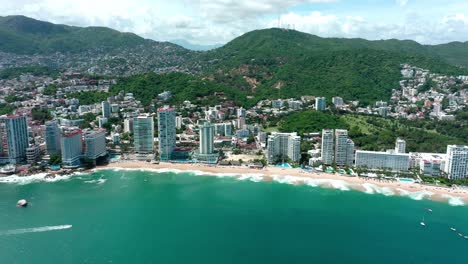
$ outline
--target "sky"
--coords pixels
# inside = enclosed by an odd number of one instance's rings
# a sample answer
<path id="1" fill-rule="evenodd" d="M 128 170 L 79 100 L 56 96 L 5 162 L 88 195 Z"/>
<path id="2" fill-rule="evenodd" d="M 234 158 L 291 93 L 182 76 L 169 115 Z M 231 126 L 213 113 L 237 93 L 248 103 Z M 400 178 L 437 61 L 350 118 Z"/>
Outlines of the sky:
<path id="1" fill-rule="evenodd" d="M 161 41 L 180 39 L 199 45 L 223 44 L 251 30 L 278 27 L 290 28 L 324 37 L 364 38 L 372 40 L 393 38 L 414 40 L 424 44 L 437 44 L 455 41 L 468 41 L 468 0 L 130 0 L 0 0 L 0 16 L 11 15 L 23 15 L 50 22 L 78 26 L 104 26 L 127 32 L 133 32 L 143 37 Z"/>

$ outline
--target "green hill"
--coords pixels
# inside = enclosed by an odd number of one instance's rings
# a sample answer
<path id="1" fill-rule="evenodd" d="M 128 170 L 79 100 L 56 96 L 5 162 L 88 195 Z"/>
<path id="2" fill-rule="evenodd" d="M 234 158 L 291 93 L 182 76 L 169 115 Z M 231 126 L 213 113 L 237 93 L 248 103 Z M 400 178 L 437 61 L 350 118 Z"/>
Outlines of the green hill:
<path id="1" fill-rule="evenodd" d="M 0 17 L 0 51 L 9 52 L 19 54 L 32 54 L 36 53 L 45 54 L 57 52 L 69 53 L 74 53 L 97 48 L 105 50 L 109 50 L 121 47 L 131 47 L 143 44 L 149 41 L 132 33 L 122 33 L 112 29 L 101 27 L 89 27 L 83 28 L 49 23 L 22 16 L 9 16 L 5 17 Z"/>
<path id="2" fill-rule="evenodd" d="M 399 87 L 398 83 L 401 78 L 400 71 L 400 64 L 408 63 L 440 73 L 449 74 L 462 74 L 467 70 L 450 64 L 421 45 L 413 41 L 388 40 L 384 41 L 369 41 L 361 39 L 350 39 L 322 38 L 293 30 L 273 29 L 253 31 L 235 39 L 223 47 L 210 52 L 201 54 L 196 60 L 206 62 L 205 75 L 224 85 L 236 87 L 255 96 L 256 99 L 297 97 L 303 95 L 330 96 L 341 96 L 346 99 L 356 99 L 366 103 L 389 98 L 392 89 Z"/>

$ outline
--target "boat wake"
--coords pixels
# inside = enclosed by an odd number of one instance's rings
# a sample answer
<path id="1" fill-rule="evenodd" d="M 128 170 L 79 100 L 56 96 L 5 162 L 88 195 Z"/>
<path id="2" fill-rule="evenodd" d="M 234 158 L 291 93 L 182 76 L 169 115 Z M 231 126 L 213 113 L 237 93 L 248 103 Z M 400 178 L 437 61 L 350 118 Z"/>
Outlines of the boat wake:
<path id="1" fill-rule="evenodd" d="M 0 235 L 13 235 L 29 233 L 45 232 L 61 230 L 68 229 L 72 228 L 72 225 L 60 225 L 56 226 L 48 226 L 32 228 L 19 229 L 11 230 L 0 232 Z"/>

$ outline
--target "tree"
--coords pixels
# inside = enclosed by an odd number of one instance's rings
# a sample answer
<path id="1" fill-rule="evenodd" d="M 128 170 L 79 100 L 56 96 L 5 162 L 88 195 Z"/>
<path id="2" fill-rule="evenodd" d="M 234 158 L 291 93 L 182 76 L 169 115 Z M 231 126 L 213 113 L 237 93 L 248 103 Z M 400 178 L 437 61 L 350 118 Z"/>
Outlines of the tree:
<path id="1" fill-rule="evenodd" d="M 62 163 L 62 158 L 61 154 L 52 154 L 51 153 L 50 158 L 49 164 L 52 165 L 61 165 Z"/>

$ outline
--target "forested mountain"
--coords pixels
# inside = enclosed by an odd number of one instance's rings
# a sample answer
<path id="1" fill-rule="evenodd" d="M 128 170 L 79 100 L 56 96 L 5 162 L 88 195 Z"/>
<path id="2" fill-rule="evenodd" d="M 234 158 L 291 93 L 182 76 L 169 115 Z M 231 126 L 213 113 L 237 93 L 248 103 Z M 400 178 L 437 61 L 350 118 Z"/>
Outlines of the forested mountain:
<path id="1" fill-rule="evenodd" d="M 33 64 L 60 69 L 82 71 L 92 74 L 101 74 L 123 76 L 144 74 L 148 72 L 164 73 L 171 72 L 184 72 L 190 76 L 182 74 L 172 75 L 168 78 L 162 77 L 165 89 L 171 89 L 171 81 L 178 90 L 183 82 L 189 81 L 198 85 L 210 82 L 209 91 L 236 89 L 235 98 L 251 105 L 258 99 L 296 97 L 306 94 L 329 97 L 338 95 L 348 100 L 355 99 L 368 103 L 378 100 L 389 98 L 392 89 L 398 88 L 398 82 L 401 78 L 400 65 L 406 63 L 427 69 L 432 72 L 454 75 L 468 74 L 466 68 L 458 65 L 468 66 L 468 43 L 452 43 L 434 46 L 422 45 L 414 41 L 387 40 L 371 41 L 360 39 L 324 38 L 293 30 L 277 29 L 258 30 L 247 33 L 216 49 L 204 52 L 191 51 L 171 43 L 148 40 L 131 33 L 122 33 L 108 28 L 96 27 L 81 28 L 44 22 L 21 16 L 0 17 L 0 52 L 4 52 L 0 59 L 0 67 L 8 67 L 29 66 Z M 140 77 L 147 86 L 138 85 L 140 89 L 153 89 L 158 83 L 147 83 L 155 78 Z M 136 75 L 127 85 L 137 85 L 140 78 Z M 154 94 L 150 91 L 142 95 Z"/>

